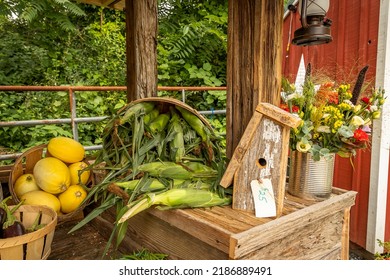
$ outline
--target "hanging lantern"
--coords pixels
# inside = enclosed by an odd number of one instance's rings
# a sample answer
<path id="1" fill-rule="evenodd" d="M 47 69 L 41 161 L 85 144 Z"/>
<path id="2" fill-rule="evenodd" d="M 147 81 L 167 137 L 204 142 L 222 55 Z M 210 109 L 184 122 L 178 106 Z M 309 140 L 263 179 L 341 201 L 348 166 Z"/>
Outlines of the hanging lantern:
<path id="1" fill-rule="evenodd" d="M 294 37 L 292 41 L 293 45 L 304 46 L 315 45 L 327 43 L 331 42 L 332 38 L 330 30 L 331 23 L 332 23 L 330 19 L 326 18 L 326 14 L 329 8 L 329 0 L 299 0 L 298 8 L 301 18 L 300 18 L 302 27 L 298 29 L 294 32 Z"/>

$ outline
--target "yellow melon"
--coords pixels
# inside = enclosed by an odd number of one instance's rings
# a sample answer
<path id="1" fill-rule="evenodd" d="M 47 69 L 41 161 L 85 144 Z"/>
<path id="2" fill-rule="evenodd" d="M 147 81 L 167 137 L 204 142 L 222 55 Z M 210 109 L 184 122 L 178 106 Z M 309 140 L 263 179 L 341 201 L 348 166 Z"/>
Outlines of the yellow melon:
<path id="1" fill-rule="evenodd" d="M 43 205 L 47 206 L 51 208 L 58 213 L 60 210 L 61 205 L 59 199 L 54 195 L 41 190 L 36 190 L 38 191 L 34 191 L 28 192 L 22 195 L 20 199 L 21 199 L 22 202 L 24 199 L 24 204 L 29 205 Z"/>
<path id="2" fill-rule="evenodd" d="M 59 136 L 61 137 L 57 137 L 50 139 L 47 147 L 49 154 L 54 157 L 57 158 L 66 163 L 73 163 L 82 161 L 85 156 L 85 150 L 83 146 L 77 141 L 71 138 L 65 137 Z"/>
<path id="3" fill-rule="evenodd" d="M 77 162 L 68 166 L 70 172 L 71 180 L 71 185 L 75 185 L 80 184 L 85 185 L 88 181 L 90 177 L 90 170 L 83 170 L 88 167 L 88 164 L 85 162 Z"/>
<path id="4" fill-rule="evenodd" d="M 58 194 L 64 192 L 70 185 L 71 178 L 68 166 L 63 162 L 56 158 L 52 157 L 48 157 L 39 160 L 35 165 L 33 169 L 33 174 L 36 182 L 39 187 L 43 190 L 49 193 L 54 194 Z"/>
<path id="5" fill-rule="evenodd" d="M 36 183 L 35 179 L 33 175 L 34 174 L 22 174 L 15 182 L 14 187 L 14 191 L 17 197 L 19 198 L 25 193 L 36 190 L 40 190 L 40 189 Z"/>
<path id="6" fill-rule="evenodd" d="M 87 192 L 86 191 L 82 186 L 78 185 L 71 185 L 67 190 L 59 195 L 58 198 L 60 202 L 61 206 L 61 212 L 65 213 L 66 214 L 74 211 L 79 207 L 86 197 L 87 196 Z"/>

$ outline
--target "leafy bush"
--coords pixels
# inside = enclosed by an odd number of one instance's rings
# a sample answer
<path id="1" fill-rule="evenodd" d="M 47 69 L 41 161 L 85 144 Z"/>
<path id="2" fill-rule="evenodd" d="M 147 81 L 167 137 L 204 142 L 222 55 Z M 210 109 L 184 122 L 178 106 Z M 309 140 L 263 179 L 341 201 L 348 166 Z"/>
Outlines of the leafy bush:
<path id="1" fill-rule="evenodd" d="M 35 6 L 29 1 L 16 1 L 15 12 L 24 16 L 12 17 L 0 9 L 0 85 L 92 85 L 109 86 L 126 84 L 125 30 L 124 12 L 72 3 L 72 9 L 63 14 L 61 4 L 68 5 L 68 1 L 39 0 Z M 179 1 L 163 0 L 159 6 L 158 61 L 158 73 L 159 85 L 172 86 L 182 85 L 189 86 L 220 86 L 226 84 L 227 20 L 227 2 L 222 0 L 202 1 Z M 0 92 L 0 109 L 1 121 L 56 119 L 70 118 L 68 92 Z M 0 127 L 0 149 L 9 152 L 20 152 L 38 144 L 47 142 L 51 137 L 60 135 L 71 136 L 71 124 L 51 125 L 42 126 L 12 127 Z M 126 103 L 125 92 L 90 92 L 76 92 L 77 102 L 77 117 L 110 116 Z M 186 102 L 198 110 L 216 110 L 226 108 L 226 91 L 196 91 L 187 93 Z M 105 122 L 78 123 L 79 140 L 84 145 L 100 145 L 100 137 Z M 223 115 L 208 116 L 213 126 L 223 134 L 225 122 Z M 167 95 L 181 99 L 181 93 L 163 92 L 162 97 Z M 83 16 L 74 5 L 79 5 L 87 16 Z"/>

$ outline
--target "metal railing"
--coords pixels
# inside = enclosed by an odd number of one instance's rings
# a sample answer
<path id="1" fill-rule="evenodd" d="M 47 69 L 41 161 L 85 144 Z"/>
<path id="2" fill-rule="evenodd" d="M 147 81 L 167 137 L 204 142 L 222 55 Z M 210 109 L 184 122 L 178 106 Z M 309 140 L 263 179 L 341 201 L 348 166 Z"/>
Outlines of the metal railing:
<path id="1" fill-rule="evenodd" d="M 78 141 L 79 140 L 78 129 L 78 123 L 101 122 L 109 116 L 79 117 L 77 117 L 77 101 L 75 92 L 88 91 L 125 91 L 128 89 L 124 86 L 0 86 L 0 91 L 23 92 L 39 91 L 56 92 L 62 91 L 64 92 L 68 92 L 69 98 L 69 102 L 70 118 L 51 119 L 10 121 L 0 121 L 0 127 L 31 126 L 54 124 L 70 124 L 72 132 L 73 138 Z M 226 87 L 179 87 L 181 86 L 170 87 L 162 86 L 157 88 L 158 91 L 172 91 L 181 92 L 181 101 L 185 103 L 186 101 L 186 95 L 188 91 L 203 91 L 226 90 Z M 199 113 L 203 115 L 222 114 L 226 114 L 226 109 L 222 110 L 217 110 L 199 111 Z M 0 160 L 15 159 L 23 153 L 0 154 Z M 102 145 L 95 145 L 91 146 L 85 146 L 85 150 L 96 150 L 101 149 Z"/>

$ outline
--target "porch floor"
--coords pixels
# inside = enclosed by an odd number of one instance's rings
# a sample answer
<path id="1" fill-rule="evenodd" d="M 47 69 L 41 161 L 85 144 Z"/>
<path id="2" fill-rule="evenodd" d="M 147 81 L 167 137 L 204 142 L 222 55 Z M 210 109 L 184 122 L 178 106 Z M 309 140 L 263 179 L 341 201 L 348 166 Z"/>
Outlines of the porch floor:
<path id="1" fill-rule="evenodd" d="M 51 248 L 51 253 L 49 257 L 50 260 L 99 260 L 104 259 L 111 260 L 120 257 L 120 253 L 116 251 L 111 247 L 105 255 L 103 256 L 104 251 L 107 244 L 107 241 L 94 226 L 88 224 L 72 233 L 68 233 L 77 223 L 80 220 L 74 220 L 58 225 L 55 231 L 54 237 Z"/>

